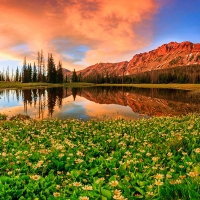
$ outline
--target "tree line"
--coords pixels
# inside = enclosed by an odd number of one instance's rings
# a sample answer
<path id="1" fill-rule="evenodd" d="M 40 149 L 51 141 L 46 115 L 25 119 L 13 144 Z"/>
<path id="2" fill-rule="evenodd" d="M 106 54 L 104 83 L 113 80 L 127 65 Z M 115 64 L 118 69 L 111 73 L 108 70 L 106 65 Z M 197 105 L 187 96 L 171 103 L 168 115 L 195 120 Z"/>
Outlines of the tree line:
<path id="1" fill-rule="evenodd" d="M 26 83 L 31 82 L 43 82 L 52 83 L 75 82 L 85 82 L 97 84 L 109 83 L 118 84 L 127 84 L 134 83 L 132 84 L 145 83 L 200 83 L 200 65 L 191 65 L 171 67 L 163 69 L 155 70 L 148 71 L 130 75 L 124 75 L 124 73 L 120 76 L 114 73 L 110 74 L 107 72 L 99 74 L 100 73 L 95 73 L 91 75 L 87 76 L 82 76 L 81 72 L 76 73 L 75 68 L 70 77 L 64 77 L 63 72 L 62 63 L 60 60 L 57 65 L 56 65 L 52 54 L 48 54 L 47 65 L 44 58 L 43 51 L 39 51 L 37 55 L 37 63 L 34 62 L 33 65 L 31 63 L 27 63 L 25 56 L 24 60 L 22 70 L 19 70 L 18 66 L 15 73 L 12 69 L 12 73 L 9 72 L 9 67 L 3 72 L 0 71 L 0 81 L 13 81 Z"/>
<path id="2" fill-rule="evenodd" d="M 13 69 L 11 74 L 9 71 L 9 67 L 7 67 L 6 71 L 0 71 L 0 81 L 11 81 L 27 83 L 32 82 L 39 82 L 58 83 L 63 83 L 64 81 L 64 77 L 63 72 L 62 63 L 60 60 L 57 65 L 56 65 L 52 54 L 48 54 L 47 63 L 45 66 L 45 61 L 42 49 L 41 51 L 38 51 L 37 58 L 37 65 L 34 61 L 33 66 L 31 63 L 27 63 L 26 57 L 24 57 L 23 65 L 21 70 L 17 67 L 16 71 L 14 73 Z"/>
<path id="3" fill-rule="evenodd" d="M 82 78 L 82 81 L 90 83 L 103 84 L 103 83 L 122 84 L 127 84 L 134 83 L 132 84 L 147 83 L 155 83 L 159 84 L 164 83 L 200 83 L 200 65 L 188 65 L 184 66 L 175 66 L 177 67 L 163 69 L 155 70 L 148 71 L 136 74 L 121 76 L 114 74 L 115 73 L 109 74 L 108 72 L 100 74 L 97 73 L 86 77 Z"/>

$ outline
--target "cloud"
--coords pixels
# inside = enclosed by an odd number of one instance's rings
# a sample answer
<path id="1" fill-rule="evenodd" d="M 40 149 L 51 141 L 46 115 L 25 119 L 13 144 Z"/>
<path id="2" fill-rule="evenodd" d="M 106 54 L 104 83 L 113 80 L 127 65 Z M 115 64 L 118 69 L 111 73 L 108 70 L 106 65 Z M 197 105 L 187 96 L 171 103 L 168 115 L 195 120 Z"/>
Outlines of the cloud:
<path id="1" fill-rule="evenodd" d="M 23 0 L 19 1 L 13 0 L 1 0 L 0 11 L 0 56 L 12 57 L 13 59 L 22 60 L 25 55 L 32 61 L 36 58 L 36 53 L 39 49 L 43 49 L 46 54 L 50 52 L 55 56 L 55 60 L 62 59 L 65 67 L 71 69 L 75 67 L 79 68 L 100 62 L 115 62 L 124 60 L 132 57 L 134 51 L 150 43 L 149 33 L 152 31 L 151 20 L 159 7 L 156 0 L 142 0 L 138 1 L 122 0 L 58 0 L 39 0 L 31 1 Z M 136 31 L 141 26 L 145 27 L 147 35 L 142 35 Z M 26 49 L 17 47 L 25 44 Z M 84 51 L 79 50 L 84 46 Z"/>

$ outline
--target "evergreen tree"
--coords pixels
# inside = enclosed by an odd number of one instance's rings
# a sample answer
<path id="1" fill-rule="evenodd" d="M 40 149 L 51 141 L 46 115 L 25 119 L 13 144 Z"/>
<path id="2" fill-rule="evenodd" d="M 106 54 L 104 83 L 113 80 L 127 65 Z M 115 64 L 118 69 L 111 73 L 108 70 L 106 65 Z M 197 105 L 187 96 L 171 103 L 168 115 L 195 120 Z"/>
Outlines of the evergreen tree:
<path id="1" fill-rule="evenodd" d="M 55 82 L 59 83 L 63 83 L 63 75 L 62 64 L 60 60 L 57 67 L 57 81 Z"/>
<path id="2" fill-rule="evenodd" d="M 18 78 L 19 82 L 22 82 L 22 75 L 23 74 L 19 73 L 19 80 Z"/>
<path id="3" fill-rule="evenodd" d="M 33 72 L 33 76 L 32 80 L 33 82 L 37 82 L 37 69 L 34 61 Z"/>
<path id="4" fill-rule="evenodd" d="M 78 75 L 78 82 L 82 82 L 82 76 L 81 71 Z"/>
<path id="5" fill-rule="evenodd" d="M 69 82 L 68 81 L 68 77 L 66 73 L 65 79 L 65 83 Z"/>
<path id="6" fill-rule="evenodd" d="M 15 81 L 18 82 L 19 80 L 19 71 L 18 66 L 17 66 L 15 78 Z"/>
<path id="7" fill-rule="evenodd" d="M 6 81 L 10 81 L 9 72 L 9 67 L 8 65 L 6 72 Z"/>
<path id="8" fill-rule="evenodd" d="M 52 83 L 56 83 L 56 79 L 57 75 L 54 61 L 52 54 L 49 54 L 48 56 L 47 71 L 47 82 Z"/>
<path id="9" fill-rule="evenodd" d="M 26 57 L 24 57 L 24 61 L 22 69 L 22 82 L 25 82 L 23 83 L 27 82 L 27 70 Z"/>
<path id="10" fill-rule="evenodd" d="M 71 80 L 73 81 L 71 82 L 78 82 L 78 79 L 75 69 L 74 69 Z"/>
<path id="11" fill-rule="evenodd" d="M 27 82 L 32 82 L 32 69 L 31 62 L 28 66 L 27 73 Z"/>

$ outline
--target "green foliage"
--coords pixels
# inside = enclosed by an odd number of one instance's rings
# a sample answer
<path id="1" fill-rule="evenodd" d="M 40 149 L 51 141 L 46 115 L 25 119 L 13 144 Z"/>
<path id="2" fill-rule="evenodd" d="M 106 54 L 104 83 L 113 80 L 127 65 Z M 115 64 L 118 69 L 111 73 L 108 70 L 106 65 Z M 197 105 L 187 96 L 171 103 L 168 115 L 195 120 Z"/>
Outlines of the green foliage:
<path id="1" fill-rule="evenodd" d="M 78 77 L 76 73 L 75 69 L 74 69 L 71 80 L 73 81 L 71 82 L 78 82 Z"/>
<path id="2" fill-rule="evenodd" d="M 47 69 L 47 82 L 50 83 L 56 83 L 56 78 L 57 76 L 56 69 L 54 61 L 52 54 L 49 54 L 48 58 Z"/>
<path id="3" fill-rule="evenodd" d="M 7 115 L 3 114 L 0 113 L 0 120 L 6 120 L 7 119 Z"/>
<path id="4" fill-rule="evenodd" d="M 57 80 L 56 82 L 59 83 L 63 83 L 64 80 L 62 68 L 62 64 L 59 60 L 59 63 L 57 69 L 57 78 L 56 76 Z"/>
<path id="5" fill-rule="evenodd" d="M 3 122 L 0 127 L 0 149 L 1 153 L 0 160 L 0 199 L 70 199 L 74 200 L 86 198 L 91 199 L 138 199 L 180 199 L 200 199 L 200 180 L 199 176 L 200 170 L 200 137 L 199 133 L 200 125 L 200 117 L 197 115 L 189 115 L 184 117 L 165 117 L 136 120 L 138 121 L 114 120 L 99 121 L 93 120 L 89 121 L 71 120 L 59 120 L 51 119 L 37 122 L 30 120 L 23 121 L 17 118 L 15 120 Z"/>

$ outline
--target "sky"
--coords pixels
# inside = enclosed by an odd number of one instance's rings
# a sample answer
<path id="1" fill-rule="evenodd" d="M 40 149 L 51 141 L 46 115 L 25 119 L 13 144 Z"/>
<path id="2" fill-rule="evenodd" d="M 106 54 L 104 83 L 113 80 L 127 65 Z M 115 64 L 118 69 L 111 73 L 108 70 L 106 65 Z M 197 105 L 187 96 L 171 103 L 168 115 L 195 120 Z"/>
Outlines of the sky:
<path id="1" fill-rule="evenodd" d="M 38 51 L 43 50 L 45 58 L 47 59 L 48 53 L 52 53 L 56 64 L 61 60 L 64 68 L 71 70 L 76 69 L 76 71 L 83 69 L 91 65 L 101 62 L 112 62 L 128 61 L 137 53 L 147 52 L 172 41 L 181 42 L 186 41 L 190 41 L 194 43 L 200 43 L 200 0 L 98 0 L 22 0 L 18 1 L 14 0 L 0 0 L 0 71 L 8 67 L 15 70 L 17 66 L 22 67 L 23 60 L 26 55 L 27 62 L 36 62 Z"/>

